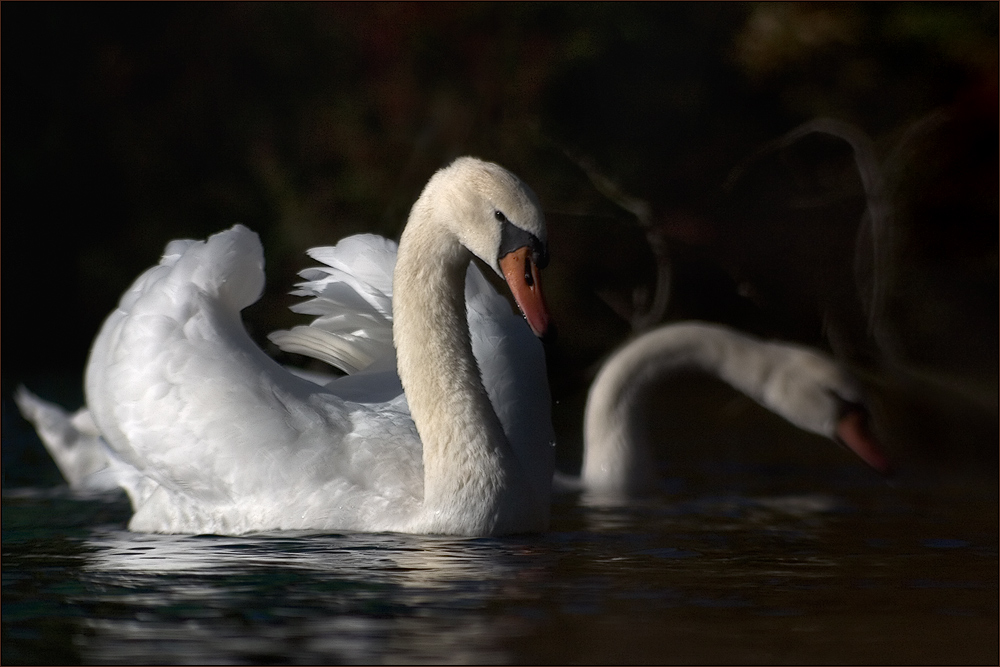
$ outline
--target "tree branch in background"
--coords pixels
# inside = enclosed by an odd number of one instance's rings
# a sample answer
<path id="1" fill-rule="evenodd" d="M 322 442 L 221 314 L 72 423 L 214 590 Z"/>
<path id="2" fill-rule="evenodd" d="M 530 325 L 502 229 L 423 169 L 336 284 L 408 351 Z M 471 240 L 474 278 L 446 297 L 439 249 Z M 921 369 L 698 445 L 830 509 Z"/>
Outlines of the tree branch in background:
<path id="1" fill-rule="evenodd" d="M 581 168 L 597 191 L 626 211 L 634 215 L 642 228 L 656 261 L 656 276 L 651 298 L 647 289 L 637 288 L 633 291 L 631 304 L 626 303 L 621 297 L 608 290 L 598 292 L 599 297 L 631 325 L 633 336 L 643 332 L 661 321 L 669 304 L 671 283 L 671 267 L 666 239 L 654 224 L 652 207 L 647 201 L 626 193 L 617 182 L 601 172 L 592 158 L 564 147 L 563 152 L 573 162 Z"/>

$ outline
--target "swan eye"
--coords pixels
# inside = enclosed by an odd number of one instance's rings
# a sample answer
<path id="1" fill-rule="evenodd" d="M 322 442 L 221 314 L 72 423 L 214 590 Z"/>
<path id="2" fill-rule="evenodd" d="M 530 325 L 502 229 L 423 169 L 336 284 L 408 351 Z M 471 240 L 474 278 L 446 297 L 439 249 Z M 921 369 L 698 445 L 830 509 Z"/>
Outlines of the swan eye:
<path id="1" fill-rule="evenodd" d="M 507 222 L 507 219 L 504 213 L 499 210 L 495 210 L 494 215 L 497 221 L 502 222 L 500 223 Z"/>

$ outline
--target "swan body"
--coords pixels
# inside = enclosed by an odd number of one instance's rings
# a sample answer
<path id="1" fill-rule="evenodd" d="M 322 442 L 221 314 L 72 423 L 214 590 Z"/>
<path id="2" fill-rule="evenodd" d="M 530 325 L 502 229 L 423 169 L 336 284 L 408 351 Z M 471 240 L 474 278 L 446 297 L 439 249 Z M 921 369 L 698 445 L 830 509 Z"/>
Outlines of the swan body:
<path id="1" fill-rule="evenodd" d="M 584 452 L 581 480 L 583 488 L 613 495 L 631 495 L 649 491 L 657 482 L 650 446 L 645 431 L 634 414 L 638 397 L 655 381 L 681 369 L 697 369 L 712 374 L 800 428 L 844 443 L 873 467 L 885 473 L 889 465 L 866 427 L 861 409 L 861 392 L 856 384 L 835 361 L 813 349 L 786 343 L 763 341 L 720 325 L 695 322 L 667 324 L 641 335 L 618 350 L 605 362 L 590 388 L 584 414 Z"/>
<path id="2" fill-rule="evenodd" d="M 133 502 L 132 531 L 233 534 L 276 529 L 377 531 L 482 535 L 543 530 L 548 524 L 554 436 L 540 335 L 548 324 L 537 271 L 545 258 L 545 223 L 535 195 L 514 175 L 495 164 L 461 157 L 432 177 L 412 210 L 399 244 L 371 235 L 352 236 L 334 247 L 309 252 L 325 266 L 305 271 L 297 294 L 313 297 L 296 309 L 319 316 L 310 325 L 271 335 L 277 345 L 327 361 L 350 373 L 323 386 L 285 370 L 254 344 L 245 331 L 238 312 L 259 298 L 264 282 L 262 249 L 256 235 L 239 225 L 202 241 L 171 241 L 160 263 L 139 277 L 104 324 L 93 345 L 85 376 L 87 411 L 65 420 L 55 437 L 87 447 L 105 446 L 108 467 Z M 471 262 L 475 256 L 506 279 L 525 318 L 518 317 Z M 44 412 L 37 399 L 22 391 L 17 398 L 27 416 Z M 88 417 L 101 437 L 81 437 L 73 422 L 86 426 Z"/>

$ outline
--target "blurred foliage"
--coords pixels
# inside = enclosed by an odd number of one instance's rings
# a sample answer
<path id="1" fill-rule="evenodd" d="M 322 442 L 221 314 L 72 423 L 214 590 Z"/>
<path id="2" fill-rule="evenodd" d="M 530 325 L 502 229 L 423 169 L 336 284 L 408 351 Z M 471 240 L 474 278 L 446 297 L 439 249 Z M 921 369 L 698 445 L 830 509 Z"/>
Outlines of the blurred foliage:
<path id="1" fill-rule="evenodd" d="M 458 155 L 473 154 L 502 163 L 533 185 L 548 211 L 553 261 L 545 279 L 562 338 L 549 353 L 561 438 L 575 446 L 584 392 L 597 362 L 629 334 L 628 324 L 596 295 L 607 292 L 640 299 L 654 279 L 654 258 L 633 217 L 598 192 L 569 154 L 588 156 L 610 178 L 652 207 L 655 231 L 667 241 L 674 285 L 665 319 L 692 317 L 725 321 L 762 333 L 831 347 L 888 392 L 895 414 L 908 414 L 910 394 L 930 385 L 993 420 L 987 449 L 996 452 L 997 300 L 997 3 L 159 3 L 69 4 L 5 2 L 2 7 L 4 225 L 3 230 L 3 393 L 35 372 L 82 369 L 91 338 L 126 286 L 176 237 L 202 237 L 241 221 L 261 234 L 267 252 L 268 292 L 244 314 L 254 338 L 300 321 L 285 308 L 304 250 L 362 230 L 398 236 L 410 205 L 431 173 Z M 883 173 L 892 210 L 890 244 L 870 256 L 860 250 L 872 225 L 859 166 Z M 875 141 L 875 163 L 864 165 L 840 137 L 812 135 L 787 146 L 773 143 L 802 122 L 834 117 Z M 884 286 L 881 340 L 872 334 L 871 305 L 862 293 L 876 273 Z M 946 424 L 935 438 L 955 435 Z"/>

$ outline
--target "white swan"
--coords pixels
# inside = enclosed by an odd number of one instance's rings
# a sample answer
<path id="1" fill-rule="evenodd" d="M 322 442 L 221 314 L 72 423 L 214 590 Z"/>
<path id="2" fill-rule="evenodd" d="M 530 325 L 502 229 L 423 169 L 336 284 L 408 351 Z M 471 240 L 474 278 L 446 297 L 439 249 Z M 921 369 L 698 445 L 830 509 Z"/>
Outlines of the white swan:
<path id="1" fill-rule="evenodd" d="M 647 492 L 657 483 L 656 469 L 643 425 L 634 414 L 638 397 L 655 381 L 678 369 L 698 369 L 710 373 L 802 429 L 833 439 L 847 446 L 878 471 L 887 473 L 890 465 L 867 428 L 858 386 L 833 360 L 815 350 L 792 344 L 762 341 L 720 325 L 695 322 L 668 324 L 643 334 L 616 351 L 602 367 L 589 390 L 584 419 L 584 455 L 580 482 L 585 489 L 610 495 L 629 495 Z"/>
<path id="2" fill-rule="evenodd" d="M 537 198 L 518 178 L 496 164 L 461 157 L 432 177 L 413 207 L 398 245 L 373 235 L 352 236 L 334 247 L 310 251 L 327 266 L 304 272 L 299 294 L 314 296 L 298 310 L 320 316 L 310 325 L 272 336 L 281 347 L 327 360 L 352 374 L 321 387 L 282 368 L 250 341 L 238 312 L 258 298 L 264 282 L 262 250 L 256 235 L 239 225 L 201 242 L 173 241 L 159 264 L 139 277 L 104 324 L 92 348 L 85 379 L 87 410 L 73 417 L 23 391 L 16 396 L 23 413 L 35 423 L 58 463 L 76 443 L 92 449 L 107 442 L 107 469 L 66 476 L 79 485 L 99 486 L 110 478 L 125 488 L 133 505 L 132 531 L 233 534 L 276 529 L 383 531 L 484 535 L 543 530 L 548 526 L 554 443 L 543 351 L 537 338 L 549 325 L 538 274 L 545 261 L 546 228 Z M 474 256 L 505 278 L 529 326 L 470 263 Z"/>

